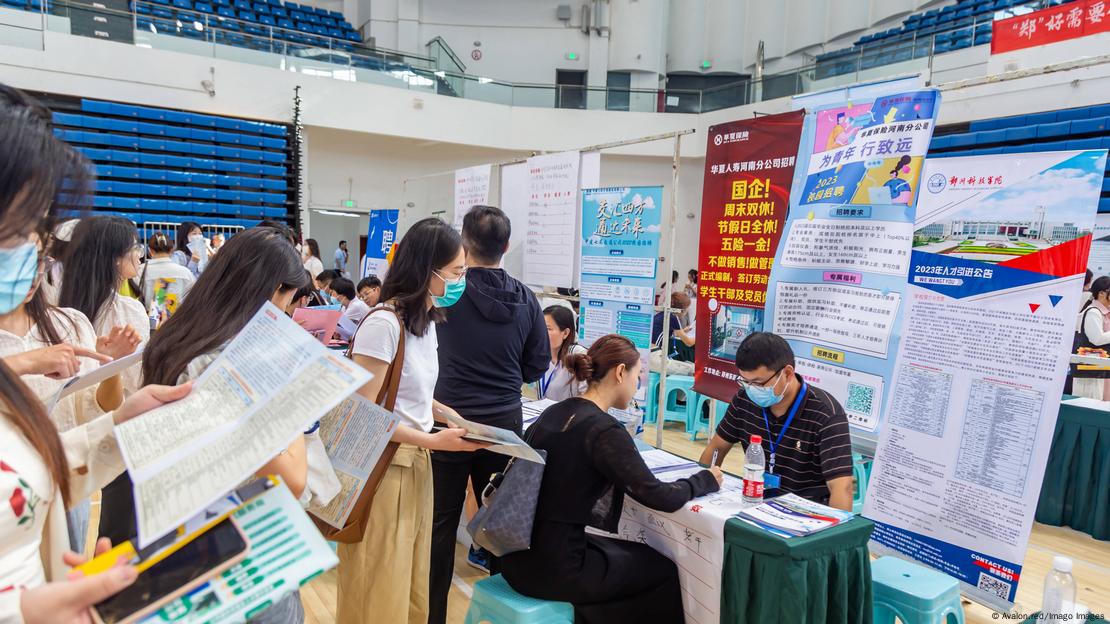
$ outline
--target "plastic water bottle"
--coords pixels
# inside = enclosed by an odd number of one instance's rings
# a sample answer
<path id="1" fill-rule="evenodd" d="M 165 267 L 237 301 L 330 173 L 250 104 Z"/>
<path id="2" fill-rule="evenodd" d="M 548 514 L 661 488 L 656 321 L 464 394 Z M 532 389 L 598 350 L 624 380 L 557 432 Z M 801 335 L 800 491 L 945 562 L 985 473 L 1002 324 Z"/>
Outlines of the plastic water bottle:
<path id="1" fill-rule="evenodd" d="M 758 435 L 752 435 L 747 449 L 745 453 L 745 465 L 743 477 L 743 502 L 749 504 L 759 504 L 763 502 L 765 459 L 762 447 L 762 438 Z"/>
<path id="2" fill-rule="evenodd" d="M 1042 606 L 1041 611 L 1042 615 L 1073 613 L 1075 609 L 1075 604 L 1077 592 L 1075 580 L 1071 573 L 1073 563 L 1071 559 L 1063 556 L 1055 556 L 1053 560 L 1053 568 L 1045 578 Z"/>

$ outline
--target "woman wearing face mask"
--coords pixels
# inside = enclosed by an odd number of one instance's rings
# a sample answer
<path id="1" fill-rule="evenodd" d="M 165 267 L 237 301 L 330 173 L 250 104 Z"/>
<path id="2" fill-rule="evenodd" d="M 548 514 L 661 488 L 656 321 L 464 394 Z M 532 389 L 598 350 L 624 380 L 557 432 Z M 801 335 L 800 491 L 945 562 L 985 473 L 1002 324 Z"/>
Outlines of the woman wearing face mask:
<path id="1" fill-rule="evenodd" d="M 194 247 L 199 246 L 192 241 L 203 241 L 203 233 L 199 224 L 191 221 L 185 221 L 178 226 L 176 234 L 176 248 L 172 255 L 173 261 L 188 269 L 196 278 L 204 269 L 208 260 L 208 255 L 206 245 L 203 255 L 198 255 L 197 251 L 190 247 L 190 243 L 194 243 Z"/>
<path id="2" fill-rule="evenodd" d="M 676 564 L 648 545 L 585 533 L 588 526 L 615 533 L 626 493 L 650 508 L 666 512 L 676 511 L 691 499 L 718 490 L 723 474 L 715 467 L 674 482 L 660 482 L 647 467 L 623 425 L 607 412 L 612 408 L 625 409 L 637 390 L 640 368 L 640 353 L 627 337 L 611 334 L 597 339 L 585 354 L 568 356 L 566 364 L 577 380 L 588 382 L 587 392 L 546 409 L 528 433 L 531 446 L 548 452 L 537 505 L 530 549 L 502 557 L 503 575 L 516 591 L 539 599 L 572 602 L 577 623 L 657 622 L 678 624 L 684 621 L 681 592 Z"/>
<path id="3" fill-rule="evenodd" d="M 0 622 L 88 622 L 88 608 L 130 585 L 136 577 L 135 569 L 125 565 L 93 578 L 67 577 L 70 566 L 79 564 L 83 558 L 65 552 L 68 541 L 64 505 L 84 498 L 125 469 L 112 427 L 188 392 L 188 388 L 149 387 L 114 411 L 60 434 L 41 403 L 6 362 L 0 365 L 0 489 L 7 499 L 0 534 Z M 75 151 L 53 137 L 48 124 L 50 114 L 16 90 L 0 85 L 0 204 L 0 314 L 10 315 L 28 300 L 38 274 L 39 256 L 36 235 L 42 240 L 48 232 L 51 213 L 59 203 L 80 194 L 89 186 L 83 176 L 90 166 Z M 43 349 L 49 357 L 23 358 L 24 374 L 70 376 L 79 368 L 76 349 L 64 345 Z"/>
<path id="4" fill-rule="evenodd" d="M 1090 290 L 1091 298 L 1080 312 L 1076 329 L 1079 336 L 1079 347 L 1110 349 L 1110 286 L 1110 277 L 1100 276 L 1091 283 Z M 1110 398 L 1110 379 L 1081 377 L 1083 371 L 1073 371 L 1073 394 L 1099 400 Z"/>
<path id="5" fill-rule="evenodd" d="M 120 294 L 120 284 L 138 277 L 140 249 L 134 224 L 125 218 L 110 216 L 94 216 L 83 219 L 76 226 L 67 257 L 67 270 L 64 276 L 59 298 L 59 306 L 74 309 L 85 315 L 92 323 L 98 337 L 110 336 L 114 328 L 121 327 L 128 332 L 134 331 L 143 343 L 150 337 L 150 321 L 144 306 L 137 300 Z M 138 366 L 122 372 L 125 394 L 140 388 Z"/>
<path id="6" fill-rule="evenodd" d="M 544 316 L 547 327 L 551 354 L 551 362 L 547 371 L 540 381 L 540 398 L 560 401 L 580 394 L 586 390 L 586 383 L 574 379 L 573 371 L 564 366 L 568 355 L 585 354 L 587 349 L 576 343 L 576 326 L 574 314 L 568 307 L 553 304 L 544 310 Z"/>
<path id="7" fill-rule="evenodd" d="M 430 450 L 471 451 L 484 447 L 461 439 L 465 430 L 450 427 L 432 433 L 433 420 L 443 421 L 452 410 L 432 399 L 439 369 L 435 323 L 442 319 L 442 309 L 457 302 L 465 288 L 465 258 L 459 234 L 443 221 L 431 217 L 413 225 L 398 246 L 397 253 L 381 290 L 381 300 L 390 309 L 379 309 L 366 316 L 352 339 L 353 360 L 375 375 L 358 393 L 372 401 L 376 399 L 396 354 L 403 330 L 405 343 L 401 379 L 394 411 L 402 418 L 391 439 L 400 445 L 376 492 L 363 540 L 355 544 L 339 544 L 338 597 L 337 623 L 344 624 L 373 620 L 401 624 L 426 624 L 428 619 L 429 569 L 433 505 Z"/>

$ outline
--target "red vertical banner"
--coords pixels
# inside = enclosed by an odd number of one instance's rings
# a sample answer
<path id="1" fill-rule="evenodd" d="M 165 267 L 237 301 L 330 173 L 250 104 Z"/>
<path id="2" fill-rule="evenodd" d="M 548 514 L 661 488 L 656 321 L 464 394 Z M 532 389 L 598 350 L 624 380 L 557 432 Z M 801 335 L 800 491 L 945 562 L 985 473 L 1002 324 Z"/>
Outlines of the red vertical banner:
<path id="1" fill-rule="evenodd" d="M 703 191 L 698 266 L 698 293 L 696 314 L 695 391 L 723 401 L 731 401 L 737 390 L 737 373 L 734 362 L 737 346 L 750 332 L 762 330 L 767 284 L 789 205 L 790 191 L 804 118 L 804 110 L 711 126 L 708 131 Z"/>

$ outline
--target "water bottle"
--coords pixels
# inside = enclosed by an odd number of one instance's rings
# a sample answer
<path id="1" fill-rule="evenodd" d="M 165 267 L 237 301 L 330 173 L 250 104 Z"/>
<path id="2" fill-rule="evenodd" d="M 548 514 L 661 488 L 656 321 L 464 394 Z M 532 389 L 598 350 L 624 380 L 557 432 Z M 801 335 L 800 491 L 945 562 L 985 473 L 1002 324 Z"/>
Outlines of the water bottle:
<path id="1" fill-rule="evenodd" d="M 747 449 L 745 453 L 745 465 L 743 477 L 743 502 L 747 504 L 759 504 L 763 502 L 765 459 L 762 447 L 762 438 L 758 435 L 752 435 Z"/>
<path id="2" fill-rule="evenodd" d="M 1075 609 L 1076 593 L 1076 582 L 1071 573 L 1073 563 L 1071 559 L 1063 556 L 1055 556 L 1053 560 L 1053 568 L 1045 578 L 1042 606 L 1041 611 L 1042 615 L 1073 613 Z"/>

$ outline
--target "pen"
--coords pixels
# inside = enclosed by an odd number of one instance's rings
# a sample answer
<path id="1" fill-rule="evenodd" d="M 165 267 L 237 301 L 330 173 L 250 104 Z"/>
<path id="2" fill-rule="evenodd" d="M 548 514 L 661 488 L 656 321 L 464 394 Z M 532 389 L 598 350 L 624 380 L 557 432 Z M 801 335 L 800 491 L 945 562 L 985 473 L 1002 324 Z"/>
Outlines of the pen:
<path id="1" fill-rule="evenodd" d="M 717 465 L 717 462 L 719 450 L 715 449 L 712 455 L 711 464 L 709 465 L 713 466 Z"/>

